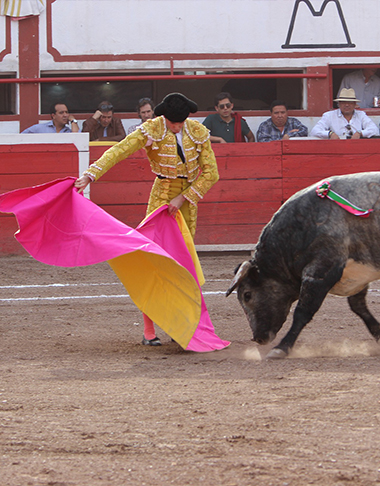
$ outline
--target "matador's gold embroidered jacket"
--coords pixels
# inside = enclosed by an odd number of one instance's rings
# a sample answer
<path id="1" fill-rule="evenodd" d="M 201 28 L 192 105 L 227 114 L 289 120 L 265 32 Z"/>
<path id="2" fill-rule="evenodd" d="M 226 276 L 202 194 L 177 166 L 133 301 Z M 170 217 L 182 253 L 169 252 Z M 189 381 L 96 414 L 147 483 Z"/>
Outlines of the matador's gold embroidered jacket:
<path id="1" fill-rule="evenodd" d="M 98 180 L 101 176 L 117 163 L 144 147 L 147 153 L 153 174 L 174 180 L 177 176 L 187 177 L 190 185 L 182 194 L 190 203 L 195 205 L 218 180 L 219 176 L 214 152 L 211 147 L 209 132 L 207 128 L 197 121 L 189 119 L 184 122 L 182 141 L 186 162 L 183 163 L 177 152 L 176 135 L 166 127 L 165 117 L 161 116 L 144 123 L 136 130 L 120 142 L 109 149 L 83 173 L 94 180 Z"/>

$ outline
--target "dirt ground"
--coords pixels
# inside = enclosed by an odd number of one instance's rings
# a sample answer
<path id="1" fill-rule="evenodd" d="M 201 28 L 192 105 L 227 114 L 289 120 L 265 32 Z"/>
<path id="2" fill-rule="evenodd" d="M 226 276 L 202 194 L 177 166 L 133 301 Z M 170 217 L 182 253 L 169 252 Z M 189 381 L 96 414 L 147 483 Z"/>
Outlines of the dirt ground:
<path id="1" fill-rule="evenodd" d="M 249 257 L 238 255 L 200 255 L 207 281 L 203 289 L 207 305 L 218 335 L 233 342 L 227 350 L 204 354 L 185 352 L 160 330 L 163 347 L 142 347 L 142 318 L 107 263 L 85 268 L 66 269 L 44 266 L 28 256 L 0 258 L 0 334 L 0 482 L 1 486 L 208 485 L 304 486 L 309 485 L 380 485 L 380 349 L 359 319 L 351 313 L 345 299 L 332 296 L 327 298 L 321 310 L 300 336 L 292 356 L 284 360 L 264 360 L 271 346 L 260 348 L 252 342 L 249 326 L 234 294 L 226 299 L 224 294 L 236 264 Z M 374 284 L 368 299 L 374 314 L 380 317 L 380 285 Z"/>

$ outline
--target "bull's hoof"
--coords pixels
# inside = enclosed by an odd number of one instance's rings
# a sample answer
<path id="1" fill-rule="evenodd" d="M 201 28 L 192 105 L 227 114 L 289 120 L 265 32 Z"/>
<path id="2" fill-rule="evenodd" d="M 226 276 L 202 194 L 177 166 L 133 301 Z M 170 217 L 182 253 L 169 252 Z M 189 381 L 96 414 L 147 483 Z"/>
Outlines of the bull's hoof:
<path id="1" fill-rule="evenodd" d="M 274 348 L 266 355 L 266 359 L 283 359 L 287 357 L 287 353 L 284 351 L 278 348 Z"/>

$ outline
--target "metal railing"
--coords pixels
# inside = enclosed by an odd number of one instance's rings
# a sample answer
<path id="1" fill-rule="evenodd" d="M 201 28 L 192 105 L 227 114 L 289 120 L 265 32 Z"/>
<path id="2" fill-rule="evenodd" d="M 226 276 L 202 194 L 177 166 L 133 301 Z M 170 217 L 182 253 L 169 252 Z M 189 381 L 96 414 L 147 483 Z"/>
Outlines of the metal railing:
<path id="1" fill-rule="evenodd" d="M 328 75 L 324 73 L 269 73 L 247 74 L 198 74 L 192 75 L 176 74 L 172 73 L 167 75 L 137 75 L 95 76 L 74 76 L 70 77 L 66 76 L 42 77 L 34 78 L 0 78 L 0 84 L 8 83 L 12 84 L 41 83 L 78 82 L 97 82 L 102 81 L 106 82 L 117 81 L 135 81 L 160 80 L 181 79 L 269 79 L 289 78 L 300 79 L 325 79 Z"/>

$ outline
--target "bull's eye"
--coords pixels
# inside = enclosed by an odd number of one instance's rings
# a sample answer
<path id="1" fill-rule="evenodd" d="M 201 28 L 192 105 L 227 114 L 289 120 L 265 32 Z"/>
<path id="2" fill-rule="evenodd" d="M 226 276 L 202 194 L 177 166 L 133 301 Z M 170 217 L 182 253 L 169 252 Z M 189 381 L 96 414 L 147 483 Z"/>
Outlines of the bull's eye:
<path id="1" fill-rule="evenodd" d="M 251 292 L 247 291 L 248 292 L 244 292 L 243 297 L 245 302 L 249 302 L 249 301 L 251 298 Z"/>

